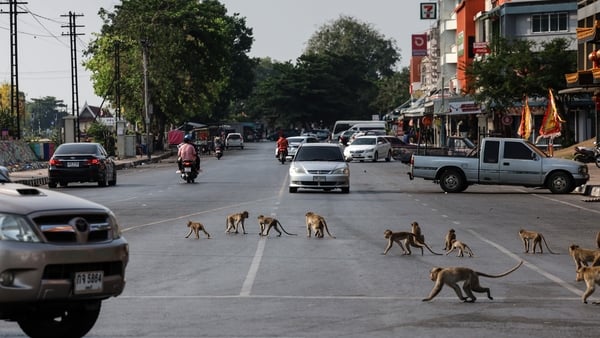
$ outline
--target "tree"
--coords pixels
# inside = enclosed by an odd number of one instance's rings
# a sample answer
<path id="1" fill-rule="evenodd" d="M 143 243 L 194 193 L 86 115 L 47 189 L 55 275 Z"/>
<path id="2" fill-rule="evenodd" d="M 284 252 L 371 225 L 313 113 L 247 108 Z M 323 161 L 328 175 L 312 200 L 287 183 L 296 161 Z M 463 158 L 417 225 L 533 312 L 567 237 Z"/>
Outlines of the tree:
<path id="1" fill-rule="evenodd" d="M 404 67 L 400 72 L 396 72 L 391 76 L 385 78 L 377 82 L 378 86 L 378 95 L 372 105 L 378 112 L 388 112 L 399 106 L 410 99 L 410 71 L 408 67 Z"/>
<path id="2" fill-rule="evenodd" d="M 28 126 L 32 134 L 35 135 L 47 137 L 51 136 L 55 129 L 60 129 L 63 123 L 63 117 L 68 115 L 64 108 L 65 106 L 63 101 L 51 96 L 40 98 L 33 98 L 32 101 L 27 103 L 27 110 L 31 117 L 31 122 Z"/>
<path id="3" fill-rule="evenodd" d="M 252 41 L 252 30 L 245 27 L 245 21 L 237 16 L 227 16 L 226 8 L 216 0 L 125 0 L 111 13 L 104 9 L 99 12 L 104 21 L 102 31 L 90 45 L 86 53 L 89 58 L 84 64 L 92 71 L 95 91 L 114 102 L 115 94 L 114 60 L 117 50 L 119 57 L 122 114 L 130 121 L 144 121 L 144 102 L 142 45 L 147 43 L 149 96 L 153 109 L 152 118 L 154 129 L 161 138 L 167 123 L 179 124 L 189 120 L 205 121 L 222 117 L 222 109 L 239 96 L 247 95 L 249 90 L 244 85 L 244 81 L 252 82 L 248 77 L 254 64 L 245 54 L 250 48 Z"/>

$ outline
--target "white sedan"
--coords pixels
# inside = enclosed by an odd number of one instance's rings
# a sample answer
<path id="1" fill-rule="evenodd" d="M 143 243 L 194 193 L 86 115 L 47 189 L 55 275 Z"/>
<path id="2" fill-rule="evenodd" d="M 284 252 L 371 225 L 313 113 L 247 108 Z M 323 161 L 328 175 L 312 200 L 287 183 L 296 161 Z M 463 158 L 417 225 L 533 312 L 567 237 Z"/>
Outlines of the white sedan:
<path id="1" fill-rule="evenodd" d="M 381 157 L 385 157 L 385 161 L 391 161 L 392 155 L 392 151 L 391 144 L 383 136 L 375 135 L 365 135 L 357 138 L 349 145 L 344 150 L 344 156 L 348 159 L 358 160 L 362 162 L 368 160 L 375 162 Z"/>

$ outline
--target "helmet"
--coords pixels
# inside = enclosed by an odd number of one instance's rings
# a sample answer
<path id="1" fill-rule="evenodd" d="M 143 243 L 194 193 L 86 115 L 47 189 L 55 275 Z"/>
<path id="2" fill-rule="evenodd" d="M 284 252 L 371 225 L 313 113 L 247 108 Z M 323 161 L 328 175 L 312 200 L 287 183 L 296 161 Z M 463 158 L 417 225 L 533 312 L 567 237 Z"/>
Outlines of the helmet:
<path id="1" fill-rule="evenodd" d="M 184 142 L 188 143 L 192 141 L 192 136 L 190 134 L 186 134 L 184 137 Z"/>

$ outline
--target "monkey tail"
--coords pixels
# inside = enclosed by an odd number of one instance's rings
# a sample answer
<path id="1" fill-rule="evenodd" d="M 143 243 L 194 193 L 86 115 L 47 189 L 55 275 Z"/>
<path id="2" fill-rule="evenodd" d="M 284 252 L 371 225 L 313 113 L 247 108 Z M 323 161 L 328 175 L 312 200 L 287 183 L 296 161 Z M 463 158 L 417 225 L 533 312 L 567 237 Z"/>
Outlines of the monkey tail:
<path id="1" fill-rule="evenodd" d="M 335 236 L 331 235 L 331 233 L 329 232 L 327 224 L 325 220 L 323 218 L 323 224 L 326 231 L 329 236 L 333 238 L 337 238 Z"/>
<path id="2" fill-rule="evenodd" d="M 435 252 L 424 242 L 419 241 L 418 237 L 415 235 L 411 233 L 410 232 L 410 236 L 413 238 L 413 242 L 418 246 L 427 248 L 432 254 L 437 255 L 442 255 L 444 254 Z"/>
<path id="3" fill-rule="evenodd" d="M 557 253 L 553 252 L 549 247 L 546 241 L 544 236 L 542 236 L 542 240 L 543 240 L 546 247 L 548 251 L 552 254 L 559 254 Z"/>
<path id="4" fill-rule="evenodd" d="M 279 221 L 277 221 L 278 224 L 283 232 L 289 235 L 297 236 L 296 235 L 298 234 L 289 233 L 287 232 Z"/>
<path id="5" fill-rule="evenodd" d="M 505 272 L 497 275 L 493 275 L 487 274 L 480 272 L 476 271 L 477 275 L 490 278 L 498 278 L 503 277 L 513 272 L 519 268 L 523 263 L 522 259 L 516 266 Z"/>

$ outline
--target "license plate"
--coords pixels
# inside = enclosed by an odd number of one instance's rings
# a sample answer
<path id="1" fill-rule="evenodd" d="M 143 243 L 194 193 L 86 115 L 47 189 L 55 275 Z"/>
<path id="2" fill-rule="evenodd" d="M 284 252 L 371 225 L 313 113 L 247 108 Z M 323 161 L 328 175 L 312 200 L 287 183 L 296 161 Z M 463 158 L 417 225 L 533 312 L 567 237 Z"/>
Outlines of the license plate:
<path id="1" fill-rule="evenodd" d="M 80 294 L 93 293 L 102 292 L 103 286 L 103 271 L 89 271 L 87 272 L 76 272 L 74 278 L 74 294 Z"/>
<path id="2" fill-rule="evenodd" d="M 318 182 L 322 182 L 326 181 L 326 177 L 324 176 L 313 176 L 313 181 Z"/>
<path id="3" fill-rule="evenodd" d="M 184 172 L 191 172 L 192 170 L 192 168 L 190 167 L 185 167 L 184 170 Z"/>
<path id="4" fill-rule="evenodd" d="M 71 161 L 67 162 L 67 167 L 79 167 L 79 162 L 75 161 Z"/>

